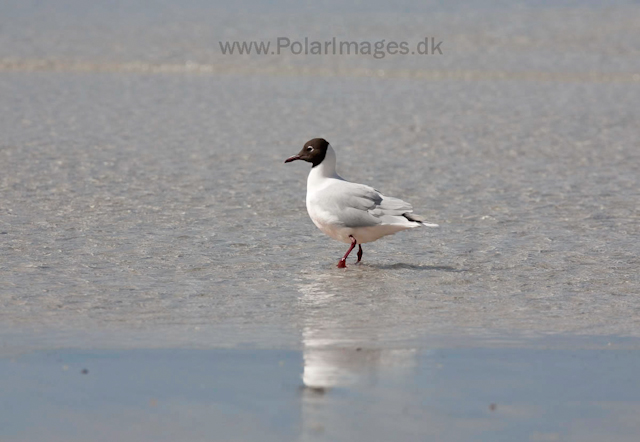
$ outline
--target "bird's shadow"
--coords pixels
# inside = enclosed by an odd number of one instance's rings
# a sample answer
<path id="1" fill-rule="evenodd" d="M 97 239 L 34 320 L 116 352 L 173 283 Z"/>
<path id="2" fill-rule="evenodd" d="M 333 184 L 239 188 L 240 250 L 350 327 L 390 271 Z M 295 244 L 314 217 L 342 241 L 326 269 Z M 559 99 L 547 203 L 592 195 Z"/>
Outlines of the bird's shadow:
<path id="1" fill-rule="evenodd" d="M 396 264 L 374 265 L 368 265 L 371 267 L 379 269 L 384 269 L 388 270 L 393 269 L 401 269 L 416 270 L 425 271 L 429 270 L 434 271 L 457 272 L 463 272 L 466 270 L 457 268 L 450 266 L 426 265 L 403 263 L 394 263 Z"/>

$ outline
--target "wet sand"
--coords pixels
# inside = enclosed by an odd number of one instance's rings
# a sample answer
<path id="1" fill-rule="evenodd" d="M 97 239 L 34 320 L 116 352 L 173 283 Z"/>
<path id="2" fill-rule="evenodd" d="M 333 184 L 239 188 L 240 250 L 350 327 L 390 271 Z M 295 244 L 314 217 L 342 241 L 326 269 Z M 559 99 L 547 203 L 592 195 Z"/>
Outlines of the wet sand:
<path id="1" fill-rule="evenodd" d="M 356 6 L 329 2 L 306 11 L 282 2 L 232 6 L 193 0 L 179 7 L 163 1 L 152 8 L 133 0 L 117 4 L 60 0 L 42 5 L 6 1 L 0 7 L 0 376 L 2 383 L 0 440 L 166 440 L 352 440 L 357 433 L 371 440 L 414 440 L 417 436 L 451 440 L 637 440 L 640 396 L 634 380 L 640 346 L 640 182 L 640 106 L 640 11 L 634 2 L 597 3 L 467 2 Z M 404 232 L 364 247 L 364 265 L 334 268 L 345 247 L 319 233 L 308 218 L 304 204 L 306 165 L 282 163 L 308 139 L 325 136 L 336 148 L 340 175 L 407 200 L 440 229 Z M 419 42 L 426 34 L 443 40 L 443 56 L 388 56 L 379 60 L 365 56 L 223 56 L 217 41 L 273 39 L 278 36 Z"/>

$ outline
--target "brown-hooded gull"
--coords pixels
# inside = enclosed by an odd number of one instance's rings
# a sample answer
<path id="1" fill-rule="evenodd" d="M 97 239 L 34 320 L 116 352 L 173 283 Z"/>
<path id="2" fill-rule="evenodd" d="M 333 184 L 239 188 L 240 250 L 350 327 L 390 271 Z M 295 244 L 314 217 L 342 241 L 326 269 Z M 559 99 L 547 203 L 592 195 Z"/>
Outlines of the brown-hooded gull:
<path id="1" fill-rule="evenodd" d="M 362 244 L 374 241 L 382 237 L 404 230 L 423 226 L 430 227 L 438 227 L 438 225 L 424 222 L 423 218 L 414 214 L 411 204 L 399 199 L 385 196 L 370 186 L 350 182 L 345 180 L 336 173 L 336 153 L 330 144 L 323 138 L 314 138 L 306 143 L 299 153 L 286 159 L 285 163 L 301 160 L 311 163 L 312 167 L 307 182 L 306 206 L 310 217 L 314 224 L 323 232 L 334 239 L 350 244 L 350 248 L 336 266 L 346 268 L 346 259 L 355 246 L 359 246 L 357 264 L 362 258 Z"/>

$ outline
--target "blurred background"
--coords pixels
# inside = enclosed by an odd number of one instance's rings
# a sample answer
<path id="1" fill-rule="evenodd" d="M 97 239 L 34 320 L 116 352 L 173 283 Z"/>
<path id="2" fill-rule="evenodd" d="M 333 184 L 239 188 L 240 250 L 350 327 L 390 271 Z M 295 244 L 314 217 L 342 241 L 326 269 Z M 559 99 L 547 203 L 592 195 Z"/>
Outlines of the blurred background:
<path id="1" fill-rule="evenodd" d="M 640 182 L 640 4 L 636 1 L 429 1 L 425 2 L 157 1 L 1 1 L 0 8 L 0 371 L 6 396 L 0 399 L 0 440 L 83 440 L 102 431 L 105 440 L 208 440 L 223 426 L 222 439 L 337 440 L 431 437 L 450 440 L 637 440 L 639 392 L 632 374 L 637 365 L 640 331 Z M 305 206 L 307 165 L 282 163 L 313 137 L 326 137 L 337 151 L 340 175 L 405 199 L 440 229 L 405 232 L 365 246 L 364 265 L 334 268 L 345 247 L 320 233 L 308 218 Z M 410 50 L 426 38 L 440 43 L 441 54 L 369 55 L 222 54 L 221 42 L 276 42 L 280 36 L 292 41 L 407 42 Z"/>

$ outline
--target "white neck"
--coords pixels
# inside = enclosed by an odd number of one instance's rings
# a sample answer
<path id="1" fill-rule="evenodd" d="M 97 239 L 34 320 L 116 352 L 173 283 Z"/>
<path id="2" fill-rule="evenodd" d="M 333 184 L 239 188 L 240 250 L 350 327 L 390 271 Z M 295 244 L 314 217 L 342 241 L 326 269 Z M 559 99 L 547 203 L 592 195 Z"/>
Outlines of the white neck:
<path id="1" fill-rule="evenodd" d="M 317 186 L 323 181 L 329 178 L 338 179 L 343 179 L 336 173 L 336 154 L 331 145 L 329 145 L 324 159 L 320 164 L 312 168 L 308 177 L 308 189 Z"/>

